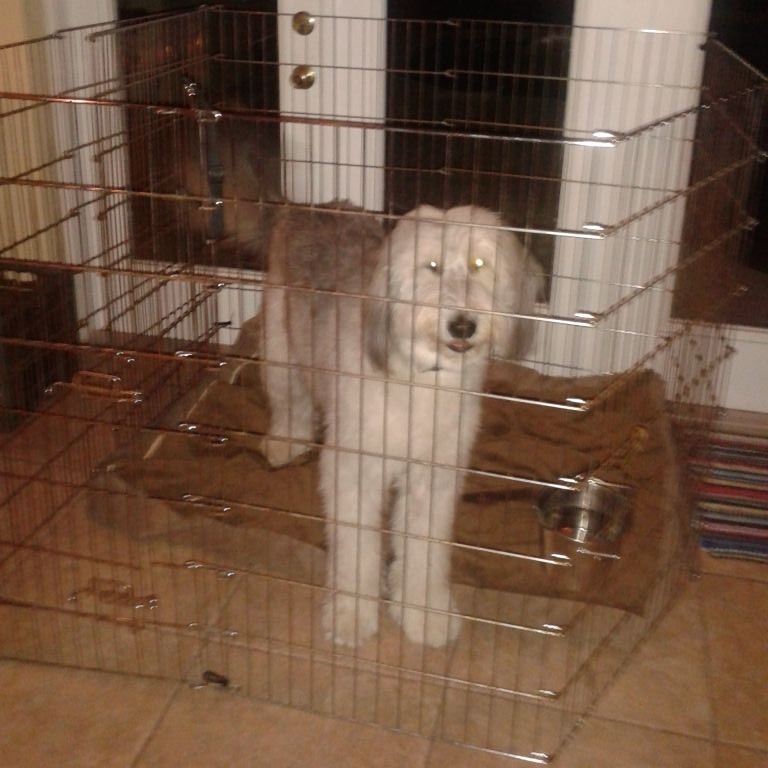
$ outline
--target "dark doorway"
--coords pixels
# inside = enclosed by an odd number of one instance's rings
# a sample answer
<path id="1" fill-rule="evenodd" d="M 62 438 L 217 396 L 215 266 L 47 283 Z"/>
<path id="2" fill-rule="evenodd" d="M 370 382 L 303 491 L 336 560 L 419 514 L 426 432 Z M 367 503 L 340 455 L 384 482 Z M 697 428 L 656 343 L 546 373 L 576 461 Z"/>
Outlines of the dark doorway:
<path id="1" fill-rule="evenodd" d="M 714 319 L 732 325 L 768 328 L 768 184 L 762 163 L 751 163 L 744 168 L 705 185 L 689 196 L 682 255 L 694 253 L 713 226 L 737 233 L 729 241 L 681 271 L 678 277 L 673 311 L 676 317 L 695 320 Z M 768 135 L 765 108 L 765 79 L 758 73 L 768 69 L 768 49 L 757 31 L 768 26 L 768 6 L 761 0 L 714 0 L 710 27 L 715 43 L 710 44 L 705 67 L 702 99 L 712 101 L 722 100 L 718 108 L 701 114 L 698 119 L 696 148 L 692 163 L 692 185 L 711 174 L 715 163 L 727 168 L 729 161 L 752 150 L 742 145 L 739 128 L 747 120 L 750 131 L 757 128 L 757 145 L 765 148 Z M 733 277 L 734 288 L 733 297 L 712 316 L 711 297 L 722 292 L 723 279 Z M 719 48 L 721 42 L 756 68 L 753 73 L 743 66 L 734 67 L 732 57 Z M 750 193 L 747 209 L 734 206 L 733 186 Z M 743 224 L 747 215 L 759 222 L 752 231 L 744 231 Z M 740 284 L 746 291 L 736 292 Z"/>

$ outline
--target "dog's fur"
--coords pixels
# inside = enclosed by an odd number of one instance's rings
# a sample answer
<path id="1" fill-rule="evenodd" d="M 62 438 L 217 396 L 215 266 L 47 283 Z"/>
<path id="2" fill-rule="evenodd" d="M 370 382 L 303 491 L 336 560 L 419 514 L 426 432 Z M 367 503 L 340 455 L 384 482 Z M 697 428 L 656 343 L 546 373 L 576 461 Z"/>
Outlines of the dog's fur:
<path id="1" fill-rule="evenodd" d="M 287 212 L 278 220 L 271 240 L 268 275 L 264 293 L 264 381 L 272 415 L 263 450 L 272 466 L 282 466 L 308 450 L 318 436 L 317 425 L 325 431 L 320 458 L 320 483 L 327 519 L 329 597 L 325 606 L 324 627 L 337 644 L 357 646 L 377 631 L 381 575 L 382 521 L 391 491 L 395 491 L 390 526 L 394 558 L 388 572 L 390 611 L 411 641 L 440 647 L 458 633 L 449 584 L 451 539 L 455 504 L 461 492 L 462 474 L 455 469 L 466 466 L 479 424 L 481 392 L 489 358 L 516 356 L 524 343 L 526 321 L 493 312 L 530 314 L 538 288 L 539 268 L 514 235 L 503 229 L 497 215 L 472 205 L 445 211 L 423 205 L 402 218 L 387 238 L 374 218 L 342 205 L 338 211 Z"/>

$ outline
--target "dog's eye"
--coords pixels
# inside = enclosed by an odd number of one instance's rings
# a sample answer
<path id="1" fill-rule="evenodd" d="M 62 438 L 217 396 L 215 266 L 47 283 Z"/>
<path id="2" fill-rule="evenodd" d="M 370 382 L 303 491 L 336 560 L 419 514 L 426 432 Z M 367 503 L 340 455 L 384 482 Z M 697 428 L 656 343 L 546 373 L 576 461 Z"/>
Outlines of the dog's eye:
<path id="1" fill-rule="evenodd" d="M 480 270 L 484 266 L 485 262 L 482 258 L 476 257 L 478 258 L 471 258 L 469 262 L 469 267 L 471 271 L 476 272 Z"/>
<path id="2" fill-rule="evenodd" d="M 431 260 L 427 265 L 430 270 L 435 273 L 439 272 L 440 268 L 440 263 L 435 260 Z"/>

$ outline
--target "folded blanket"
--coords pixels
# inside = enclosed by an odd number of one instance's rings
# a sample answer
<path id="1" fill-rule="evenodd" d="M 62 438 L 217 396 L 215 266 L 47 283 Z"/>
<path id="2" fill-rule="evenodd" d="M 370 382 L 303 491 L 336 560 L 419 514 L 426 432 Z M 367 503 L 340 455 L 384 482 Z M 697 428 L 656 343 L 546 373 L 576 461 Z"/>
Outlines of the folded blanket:
<path id="1" fill-rule="evenodd" d="M 456 516 L 454 540 L 463 546 L 454 548 L 452 576 L 455 582 L 486 588 L 580 600 L 641 612 L 649 590 L 675 554 L 684 534 L 680 477 L 661 380 L 652 372 L 642 370 L 619 381 L 611 377 L 560 378 L 544 376 L 517 364 L 493 363 L 486 391 L 549 404 L 565 404 L 570 397 L 600 402 L 582 412 L 484 397 L 482 424 L 469 467 L 494 473 L 493 477 L 468 473 Z M 236 350 L 239 357 L 217 373 L 212 373 L 162 420 L 163 425 L 177 432 L 143 438 L 124 451 L 109 457 L 91 479 L 90 512 L 107 524 L 129 502 L 158 506 L 158 517 L 169 509 L 183 517 L 206 514 L 232 526 L 253 526 L 320 548 L 324 547 L 324 526 L 317 486 L 317 463 L 313 458 L 298 465 L 272 470 L 259 453 L 258 442 L 268 423 L 265 402 L 259 379 L 259 363 L 243 357 L 254 350 L 256 329 L 247 326 Z M 596 560 L 559 537 L 544 536 L 535 510 L 550 481 L 593 472 L 605 481 L 626 484 L 631 490 L 631 524 L 620 543 L 620 559 Z M 538 558 L 550 555 L 553 542 L 572 558 L 570 568 L 507 555 L 511 553 Z M 195 436 L 177 430 L 180 420 L 196 423 Z"/>

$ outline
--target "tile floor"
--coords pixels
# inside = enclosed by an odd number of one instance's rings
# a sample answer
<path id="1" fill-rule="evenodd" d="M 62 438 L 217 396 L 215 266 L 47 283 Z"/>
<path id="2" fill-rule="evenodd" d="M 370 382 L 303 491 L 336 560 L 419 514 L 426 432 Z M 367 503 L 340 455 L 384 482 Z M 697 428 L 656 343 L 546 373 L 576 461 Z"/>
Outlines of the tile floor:
<path id="1" fill-rule="evenodd" d="M 194 689 L 180 683 L 0 660 L 0 765 L 11 768 L 169 766 L 285 767 L 404 766 L 489 768 L 524 764 L 467 749 L 260 703 L 214 688 Z M 603 698 L 592 717 L 562 751 L 554 765 L 569 768 L 768 768 L 768 566 L 705 558 L 701 577 L 688 583 L 683 594 Z"/>

